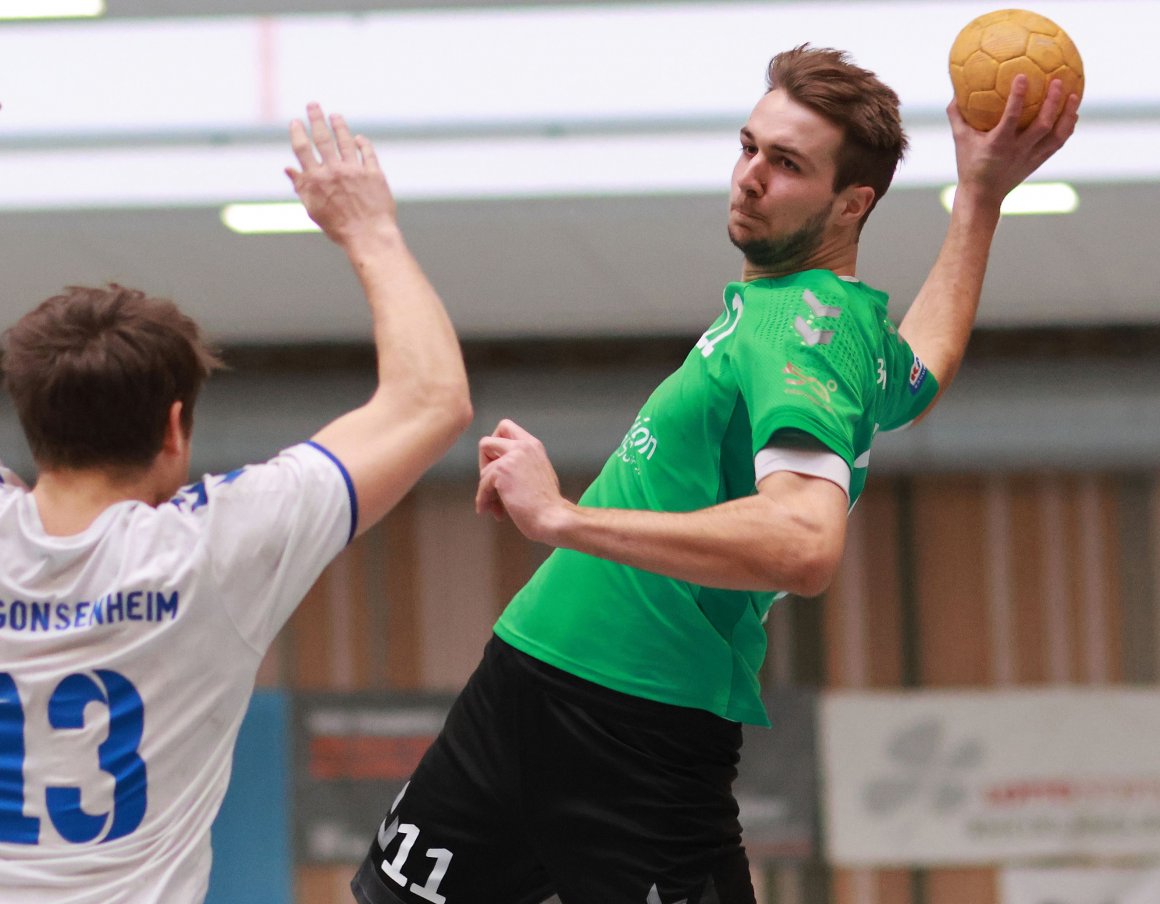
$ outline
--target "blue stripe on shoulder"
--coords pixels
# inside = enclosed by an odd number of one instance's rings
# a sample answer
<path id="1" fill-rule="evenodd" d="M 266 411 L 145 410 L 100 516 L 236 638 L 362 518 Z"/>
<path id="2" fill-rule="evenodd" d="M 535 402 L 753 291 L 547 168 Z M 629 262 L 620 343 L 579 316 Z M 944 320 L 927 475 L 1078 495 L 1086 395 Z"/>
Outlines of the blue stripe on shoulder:
<path id="1" fill-rule="evenodd" d="M 347 487 L 351 511 L 351 524 L 347 541 L 348 545 L 354 538 L 358 521 L 358 504 L 353 482 L 346 468 L 342 463 L 332 452 L 313 440 L 308 440 L 306 444 L 315 448 L 332 461 L 340 471 Z"/>

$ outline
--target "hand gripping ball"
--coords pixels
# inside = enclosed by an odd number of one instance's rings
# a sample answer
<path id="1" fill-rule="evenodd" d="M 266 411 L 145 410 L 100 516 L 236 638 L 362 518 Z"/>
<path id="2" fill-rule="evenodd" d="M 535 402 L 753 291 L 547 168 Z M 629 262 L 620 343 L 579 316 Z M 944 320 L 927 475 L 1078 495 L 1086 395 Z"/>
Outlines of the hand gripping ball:
<path id="1" fill-rule="evenodd" d="M 1082 97 L 1084 85 L 1083 64 L 1077 49 L 1065 31 L 1048 18 L 1026 10 L 1003 9 L 980 16 L 965 26 L 954 41 L 949 56 L 949 68 L 957 105 L 968 123 L 978 130 L 991 130 L 1001 118 L 1014 77 L 1021 72 L 1028 77 L 1028 89 L 1018 128 L 1026 127 L 1037 115 L 1051 81 L 1058 78 L 1064 83 L 1064 98 L 1073 93 Z"/>

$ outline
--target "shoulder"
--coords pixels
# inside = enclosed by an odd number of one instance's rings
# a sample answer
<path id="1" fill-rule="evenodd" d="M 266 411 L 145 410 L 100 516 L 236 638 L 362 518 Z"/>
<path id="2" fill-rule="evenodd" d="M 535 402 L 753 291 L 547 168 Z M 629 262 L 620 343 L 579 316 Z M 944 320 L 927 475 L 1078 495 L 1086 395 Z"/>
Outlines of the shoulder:
<path id="1" fill-rule="evenodd" d="M 28 491 L 28 487 L 16 473 L 8 468 L 0 460 L 0 495 L 5 494 L 11 494 L 24 493 Z"/>
<path id="2" fill-rule="evenodd" d="M 334 455 L 317 443 L 306 442 L 288 448 L 267 461 L 242 467 L 225 473 L 207 475 L 183 488 L 161 507 L 167 515 L 215 524 L 215 531 L 228 524 L 237 525 L 230 530 L 243 530 L 252 535 L 267 533 L 279 534 L 301 520 L 321 522 L 337 519 L 350 526 L 351 533 L 357 523 L 357 504 L 351 480 L 344 466 Z"/>
<path id="3" fill-rule="evenodd" d="M 248 465 L 223 473 L 205 475 L 201 479 L 182 488 L 167 504 L 179 511 L 195 512 L 207 506 L 212 498 L 227 496 L 245 496 L 250 494 L 286 490 L 298 487 L 306 488 L 314 485 L 318 478 L 332 478 L 326 484 L 343 482 L 346 478 L 345 469 L 331 453 L 315 443 L 306 442 L 288 448 L 267 461 Z"/>

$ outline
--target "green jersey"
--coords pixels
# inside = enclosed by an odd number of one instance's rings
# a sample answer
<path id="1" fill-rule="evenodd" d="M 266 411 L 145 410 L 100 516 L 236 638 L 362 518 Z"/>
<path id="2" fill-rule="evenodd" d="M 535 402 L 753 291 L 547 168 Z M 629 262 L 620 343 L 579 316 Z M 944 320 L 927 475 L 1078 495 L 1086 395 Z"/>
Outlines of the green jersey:
<path id="1" fill-rule="evenodd" d="M 851 471 L 849 498 L 852 506 L 863 488 L 874 433 L 907 425 L 932 402 L 938 386 L 887 318 L 885 294 L 829 271 L 815 270 L 779 279 L 729 284 L 724 291 L 725 311 L 702 336 L 681 367 L 655 390 L 579 504 L 586 506 L 676 512 L 697 510 L 756 493 L 754 457 L 782 431 L 810 434 L 843 459 Z M 757 678 L 767 645 L 763 622 L 776 594 L 706 588 L 565 549 L 556 549 L 504 611 L 494 629 L 504 641 L 551 665 L 614 690 L 675 705 L 705 709 L 730 720 L 768 725 Z"/>

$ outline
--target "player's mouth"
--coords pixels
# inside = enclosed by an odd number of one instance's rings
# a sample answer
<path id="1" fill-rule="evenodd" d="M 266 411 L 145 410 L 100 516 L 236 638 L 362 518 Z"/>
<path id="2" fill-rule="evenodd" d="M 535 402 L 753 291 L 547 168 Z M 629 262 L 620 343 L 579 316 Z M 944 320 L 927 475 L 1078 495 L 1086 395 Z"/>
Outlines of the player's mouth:
<path id="1" fill-rule="evenodd" d="M 737 205 L 733 205 L 730 212 L 746 219 L 757 221 L 763 221 L 764 218 L 751 210 L 747 209 L 742 206 Z"/>

